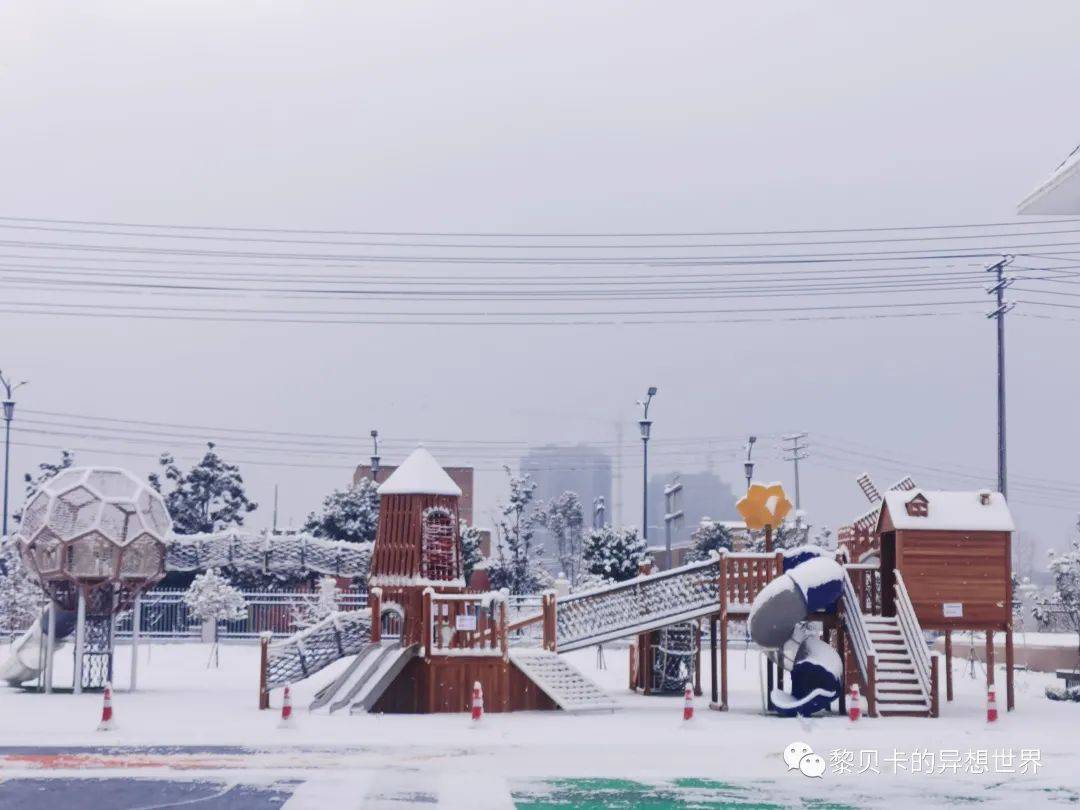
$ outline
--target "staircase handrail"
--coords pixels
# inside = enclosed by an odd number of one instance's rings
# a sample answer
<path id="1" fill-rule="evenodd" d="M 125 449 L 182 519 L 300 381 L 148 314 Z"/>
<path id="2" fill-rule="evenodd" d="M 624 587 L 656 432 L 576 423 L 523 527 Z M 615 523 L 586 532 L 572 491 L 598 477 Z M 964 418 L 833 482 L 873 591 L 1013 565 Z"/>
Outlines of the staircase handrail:
<path id="1" fill-rule="evenodd" d="M 843 580 L 843 590 L 842 601 L 844 625 L 864 684 L 867 690 L 873 690 L 871 674 L 875 652 L 861 608 L 860 602 L 851 580 L 849 572 L 845 570 Z"/>
<path id="2" fill-rule="evenodd" d="M 920 688 L 929 703 L 932 690 L 931 665 L 927 645 L 911 601 L 901 572 L 897 570 L 894 574 L 895 580 L 895 610 L 898 624 L 912 659 Z"/>

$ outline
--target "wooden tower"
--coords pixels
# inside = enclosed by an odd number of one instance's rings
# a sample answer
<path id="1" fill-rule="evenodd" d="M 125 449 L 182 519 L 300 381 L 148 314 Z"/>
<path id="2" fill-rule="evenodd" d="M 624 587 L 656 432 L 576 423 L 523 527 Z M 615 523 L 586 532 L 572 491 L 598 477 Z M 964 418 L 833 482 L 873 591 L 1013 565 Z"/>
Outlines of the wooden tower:
<path id="1" fill-rule="evenodd" d="M 438 593 L 459 593 L 465 590 L 459 539 L 459 502 L 461 490 L 426 449 L 419 447 L 378 487 L 380 513 L 370 572 L 369 587 L 382 589 L 382 602 L 400 605 L 404 617 L 402 644 L 422 643 L 422 593 L 429 587 Z"/>

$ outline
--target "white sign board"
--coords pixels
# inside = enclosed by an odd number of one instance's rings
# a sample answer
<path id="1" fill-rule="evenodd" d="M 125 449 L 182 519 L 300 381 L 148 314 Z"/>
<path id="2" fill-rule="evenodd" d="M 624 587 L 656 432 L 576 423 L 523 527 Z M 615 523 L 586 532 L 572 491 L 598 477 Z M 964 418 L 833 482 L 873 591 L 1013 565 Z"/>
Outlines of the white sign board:
<path id="1" fill-rule="evenodd" d="M 476 614 L 464 614 L 455 616 L 455 629 L 458 631 L 475 631 L 477 627 Z"/>
<path id="2" fill-rule="evenodd" d="M 943 616 L 946 618 L 963 618 L 963 603 L 943 603 Z"/>

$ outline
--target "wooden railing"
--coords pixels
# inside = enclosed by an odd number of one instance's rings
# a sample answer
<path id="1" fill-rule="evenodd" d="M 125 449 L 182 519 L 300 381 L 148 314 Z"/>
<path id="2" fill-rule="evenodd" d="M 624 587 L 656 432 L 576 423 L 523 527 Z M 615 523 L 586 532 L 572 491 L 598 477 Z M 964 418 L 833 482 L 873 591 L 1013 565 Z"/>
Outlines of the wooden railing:
<path id="1" fill-rule="evenodd" d="M 453 654 L 457 651 L 466 651 L 470 654 L 508 656 L 506 602 L 501 593 L 473 594 L 440 594 L 429 588 L 423 593 L 423 625 L 426 629 L 423 656 Z"/>
<path id="2" fill-rule="evenodd" d="M 845 571 L 841 604 L 845 632 L 850 642 L 851 651 L 856 661 L 862 681 L 868 716 L 876 717 L 876 655 L 860 606 L 859 598 L 852 581 L 850 572 Z"/>
<path id="3" fill-rule="evenodd" d="M 541 642 L 544 650 L 556 651 L 557 644 L 557 593 L 553 591 L 546 591 L 541 594 L 541 612 L 510 623 L 507 627 L 507 632 L 511 636 L 522 632 L 534 625 L 542 625 L 541 632 Z"/>
<path id="4" fill-rule="evenodd" d="M 929 705 L 934 703 L 933 696 L 937 693 L 933 669 L 927 645 L 900 571 L 895 570 L 895 607 L 897 622 L 911 656 L 920 688 Z"/>
<path id="5" fill-rule="evenodd" d="M 749 606 L 764 587 L 774 579 L 782 574 L 784 557 L 782 553 L 763 553 L 734 552 L 721 554 L 720 560 L 721 598 L 729 609 L 735 606 Z"/>
<path id="6" fill-rule="evenodd" d="M 865 615 L 878 616 L 882 615 L 882 582 L 880 568 L 877 564 L 863 563 L 848 564 L 844 566 L 851 578 L 860 611 Z"/>

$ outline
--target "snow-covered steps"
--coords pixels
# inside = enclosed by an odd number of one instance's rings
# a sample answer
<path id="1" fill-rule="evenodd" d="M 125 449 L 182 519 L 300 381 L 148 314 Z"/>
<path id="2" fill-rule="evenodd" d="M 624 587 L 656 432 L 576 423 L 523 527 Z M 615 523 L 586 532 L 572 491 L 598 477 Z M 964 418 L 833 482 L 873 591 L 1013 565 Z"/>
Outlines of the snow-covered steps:
<path id="1" fill-rule="evenodd" d="M 563 710 L 570 712 L 613 711 L 616 706 L 613 699 L 558 654 L 538 649 L 521 648 L 510 650 L 510 661 Z"/>
<path id="2" fill-rule="evenodd" d="M 882 716 L 930 716 L 930 701 L 919 682 L 911 652 L 895 617 L 867 616 L 864 620 L 876 657 L 876 677 L 877 711 Z"/>

